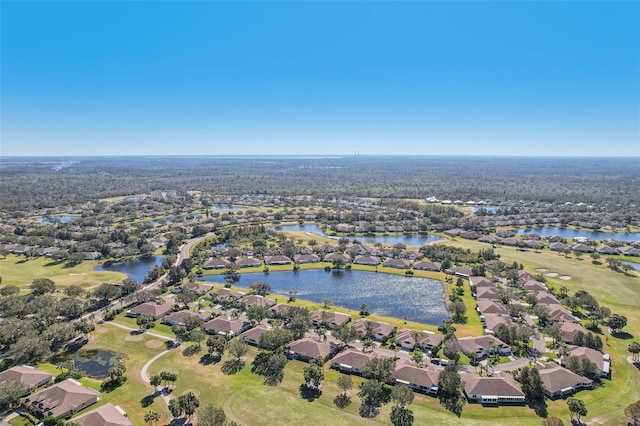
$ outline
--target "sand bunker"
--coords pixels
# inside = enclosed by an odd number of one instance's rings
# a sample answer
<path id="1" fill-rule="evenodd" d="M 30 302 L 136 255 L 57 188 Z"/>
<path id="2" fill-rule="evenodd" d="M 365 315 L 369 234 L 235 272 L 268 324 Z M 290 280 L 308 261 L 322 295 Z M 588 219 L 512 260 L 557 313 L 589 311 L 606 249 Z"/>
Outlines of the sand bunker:
<path id="1" fill-rule="evenodd" d="M 565 275 L 561 276 L 560 275 L 559 279 L 563 280 L 567 281 L 565 280 L 570 280 L 571 278 L 571 276 Z"/>
<path id="2" fill-rule="evenodd" d="M 550 270 L 547 268 L 537 268 L 536 271 L 539 272 L 547 272 Z"/>
<path id="3" fill-rule="evenodd" d="M 552 273 L 547 273 L 546 276 L 550 277 L 554 277 L 558 276 L 558 274 L 554 272 L 550 272 Z"/>
<path id="4" fill-rule="evenodd" d="M 130 334 L 126 336 L 125 335 L 125 340 L 128 341 L 134 342 L 143 340 L 144 336 L 140 335 L 141 334 L 136 335 L 132 335 Z"/>
<path id="5" fill-rule="evenodd" d="M 151 348 L 158 348 L 163 346 L 164 344 L 165 343 L 159 340 L 150 340 L 145 343 L 145 345 L 146 347 Z"/>

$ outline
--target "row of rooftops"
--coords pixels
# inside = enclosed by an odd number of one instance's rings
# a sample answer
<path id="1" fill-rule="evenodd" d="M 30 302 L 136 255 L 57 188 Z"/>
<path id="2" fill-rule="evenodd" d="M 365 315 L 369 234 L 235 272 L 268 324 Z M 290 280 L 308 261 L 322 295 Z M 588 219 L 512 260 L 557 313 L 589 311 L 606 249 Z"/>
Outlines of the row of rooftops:
<path id="1" fill-rule="evenodd" d="M 52 416 L 59 419 L 68 417 L 99 401 L 100 393 L 92 389 L 85 387 L 80 383 L 72 379 L 68 379 L 44 388 L 37 392 L 25 397 L 23 404 L 37 410 L 44 416 Z M 125 413 L 121 408 L 108 403 L 72 419 L 85 426 L 132 426 Z M 0 373 L 0 386 L 7 382 L 21 382 L 27 387 L 27 393 L 33 392 L 36 388 L 48 385 L 52 379 L 52 375 L 29 366 L 14 366 Z"/>

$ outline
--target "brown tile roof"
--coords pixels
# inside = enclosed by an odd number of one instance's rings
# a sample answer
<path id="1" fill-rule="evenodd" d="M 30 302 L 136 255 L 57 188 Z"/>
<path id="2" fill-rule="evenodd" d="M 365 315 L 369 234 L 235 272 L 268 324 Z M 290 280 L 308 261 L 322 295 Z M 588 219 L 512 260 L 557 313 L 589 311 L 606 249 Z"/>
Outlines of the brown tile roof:
<path id="1" fill-rule="evenodd" d="M 130 420 L 125 416 L 123 411 L 110 403 L 108 403 L 100 407 L 90 411 L 72 420 L 80 423 L 84 426 L 133 426 Z"/>
<path id="2" fill-rule="evenodd" d="M 440 371 L 432 368 L 421 368 L 409 365 L 401 365 L 393 372 L 393 376 L 397 381 L 409 383 L 427 388 L 431 388 L 433 385 L 437 386 L 439 377 Z"/>
<path id="3" fill-rule="evenodd" d="M 554 394 L 568 388 L 583 387 L 582 384 L 586 384 L 590 385 L 593 382 L 589 379 L 574 373 L 552 362 L 542 365 L 536 363 L 536 369 L 538 369 L 543 384 L 543 388 L 550 394 Z"/>
<path id="4" fill-rule="evenodd" d="M 158 304 L 154 302 L 145 302 L 131 309 L 131 312 L 141 315 L 152 315 L 155 319 L 159 318 L 164 315 L 173 310 L 173 306 L 166 304 Z"/>
<path id="5" fill-rule="evenodd" d="M 492 376 L 478 376 L 471 373 L 465 372 L 460 374 L 462 380 L 465 386 L 465 392 L 469 395 L 497 396 L 510 397 L 524 397 L 525 395 L 511 375 L 507 373 L 496 373 Z"/>
<path id="6" fill-rule="evenodd" d="M 319 357 L 326 359 L 331 353 L 333 349 L 331 344 L 324 342 L 319 342 L 315 340 L 307 338 L 303 338 L 293 342 L 288 345 L 288 350 L 295 353 L 311 359 Z"/>
<path id="7" fill-rule="evenodd" d="M 0 383 L 5 382 L 20 382 L 29 387 L 30 388 L 49 382 L 52 378 L 51 374 L 37 370 L 31 367 L 25 366 L 16 366 L 0 373 Z"/>
<path id="8" fill-rule="evenodd" d="M 50 415 L 57 418 L 64 417 L 85 407 L 97 401 L 99 393 L 91 389 L 82 386 L 71 379 L 68 379 L 51 386 L 25 399 L 25 404 L 32 405 L 46 416 Z"/>

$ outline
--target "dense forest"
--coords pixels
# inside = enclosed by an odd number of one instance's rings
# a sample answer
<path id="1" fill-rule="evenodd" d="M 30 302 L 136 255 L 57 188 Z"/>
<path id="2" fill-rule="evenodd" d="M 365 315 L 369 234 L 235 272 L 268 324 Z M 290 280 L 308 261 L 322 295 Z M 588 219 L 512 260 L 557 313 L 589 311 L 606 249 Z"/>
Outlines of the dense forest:
<path id="1" fill-rule="evenodd" d="M 154 190 L 207 190 L 213 193 L 243 194 L 310 195 L 322 197 L 346 196 L 412 198 L 436 197 L 440 199 L 485 200 L 496 202 L 515 200 L 550 202 L 618 203 L 629 205 L 639 203 L 640 168 L 637 159 L 607 158 L 526 158 L 504 157 L 373 157 L 360 156 L 343 158 L 197 157 L 3 158 L 0 168 L 0 194 L 5 208 L 14 209 L 40 208 L 74 204 L 106 197 L 150 192 Z"/>

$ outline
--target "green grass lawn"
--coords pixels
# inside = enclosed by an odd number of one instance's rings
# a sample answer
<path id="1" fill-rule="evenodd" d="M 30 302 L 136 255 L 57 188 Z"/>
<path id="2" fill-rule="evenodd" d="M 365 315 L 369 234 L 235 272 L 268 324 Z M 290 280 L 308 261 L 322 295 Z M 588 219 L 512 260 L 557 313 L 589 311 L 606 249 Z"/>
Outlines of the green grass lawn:
<path id="1" fill-rule="evenodd" d="M 106 349 L 124 355 L 125 359 L 127 381 L 120 387 L 108 393 L 101 393 L 99 402 L 80 412 L 82 414 L 106 403 L 110 403 L 121 406 L 126 412 L 134 425 L 144 425 L 143 416 L 148 411 L 157 411 L 161 413 L 165 422 L 168 422 L 169 413 L 165 403 L 159 398 L 155 398 L 151 404 L 146 408 L 142 406 L 141 401 L 147 396 L 153 393 L 153 388 L 142 381 L 140 373 L 144 364 L 155 355 L 165 350 L 164 342 L 152 336 L 144 335 L 131 335 L 128 331 L 106 323 L 98 326 L 89 343 L 82 349 Z M 100 390 L 101 380 L 85 379 L 80 380 L 86 385 Z M 44 369 L 56 368 L 57 367 L 45 364 Z"/>
<path id="2" fill-rule="evenodd" d="M 84 261 L 80 265 L 70 268 L 66 268 L 63 263 L 56 263 L 52 259 L 44 257 L 32 258 L 26 261 L 24 256 L 10 255 L 0 261 L 0 273 L 3 285 L 16 285 L 26 292 L 30 283 L 36 278 L 48 278 L 54 281 L 58 289 L 63 289 L 73 284 L 81 286 L 87 290 L 106 282 L 112 283 L 121 281 L 126 278 L 126 274 L 108 271 L 94 271 L 95 267 L 101 264 L 97 261 Z"/>

